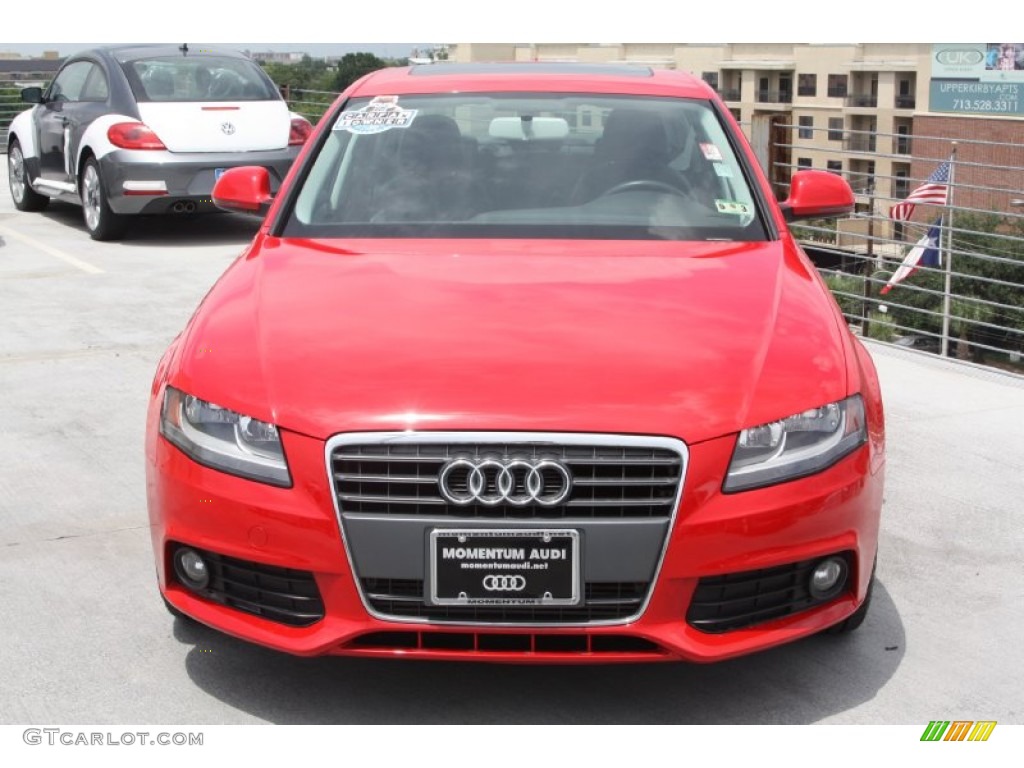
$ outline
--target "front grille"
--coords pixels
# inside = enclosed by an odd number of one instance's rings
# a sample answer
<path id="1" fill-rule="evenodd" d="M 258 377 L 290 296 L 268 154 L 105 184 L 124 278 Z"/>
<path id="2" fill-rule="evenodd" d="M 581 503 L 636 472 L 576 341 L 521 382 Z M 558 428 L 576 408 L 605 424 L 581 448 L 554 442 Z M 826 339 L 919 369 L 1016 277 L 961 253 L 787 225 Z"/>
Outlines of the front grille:
<path id="1" fill-rule="evenodd" d="M 664 651 L 656 644 L 644 638 L 626 635 L 596 634 L 512 634 L 437 632 L 376 632 L 358 636 L 346 646 L 355 650 L 383 650 L 473 652 L 482 654 L 493 653 L 537 653 L 573 655 L 594 654 L 665 655 Z"/>
<path id="2" fill-rule="evenodd" d="M 324 607 L 313 574 L 309 572 L 245 561 L 197 549 L 209 568 L 210 580 L 208 586 L 197 594 L 223 605 L 260 616 L 269 620 L 292 626 L 306 626 L 324 618 Z"/>
<path id="3" fill-rule="evenodd" d="M 676 451 L 658 447 L 572 444 L 560 445 L 541 442 L 503 443 L 379 443 L 340 445 L 331 453 L 331 468 L 340 509 L 344 513 L 441 516 L 468 518 L 669 518 L 672 514 L 682 475 L 682 458 Z M 455 458 L 478 460 L 490 458 L 506 463 L 515 459 L 537 460 L 552 459 L 565 464 L 572 476 L 572 492 L 563 502 L 551 507 L 502 503 L 491 506 L 478 503 L 454 506 L 442 497 L 438 483 L 439 474 L 448 461 Z"/>
<path id="4" fill-rule="evenodd" d="M 808 586 L 813 567 L 823 559 L 817 558 L 772 568 L 701 578 L 695 591 L 687 615 L 687 622 L 696 629 L 710 633 L 719 633 L 750 626 L 791 615 L 835 599 L 836 595 L 823 600 L 812 598 Z M 847 584 L 852 583 L 852 553 L 844 552 L 836 555 L 845 559 L 847 564 Z"/>
<path id="5" fill-rule="evenodd" d="M 637 614 L 650 587 L 647 582 L 589 582 L 585 584 L 584 604 L 577 606 L 500 606 L 490 605 L 468 606 L 435 606 L 424 603 L 424 581 L 414 579 L 393 579 L 367 578 L 362 580 L 363 591 L 374 610 L 389 616 L 453 622 L 526 623 L 544 624 L 573 623 L 621 619 Z"/>

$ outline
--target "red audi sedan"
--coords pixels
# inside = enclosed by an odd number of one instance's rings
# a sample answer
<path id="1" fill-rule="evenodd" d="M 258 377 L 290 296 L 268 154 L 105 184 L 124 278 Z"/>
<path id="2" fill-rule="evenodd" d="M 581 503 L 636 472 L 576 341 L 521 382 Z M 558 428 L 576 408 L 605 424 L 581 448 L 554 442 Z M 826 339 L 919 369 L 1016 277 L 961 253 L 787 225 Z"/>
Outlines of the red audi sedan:
<path id="1" fill-rule="evenodd" d="M 229 169 L 215 185 L 217 205 L 266 216 L 254 240 L 216 283 L 160 362 L 152 386 L 146 445 L 148 504 L 160 592 L 171 611 L 242 639 L 290 653 L 551 663 L 726 659 L 826 631 L 851 631 L 865 619 L 874 579 L 884 472 L 883 410 L 875 367 L 787 227 L 789 221 L 849 213 L 855 198 L 842 177 L 809 169 L 793 174 L 787 200 L 779 203 L 731 113 L 707 85 L 683 73 L 622 66 L 441 64 L 374 72 L 351 87 L 328 111 L 273 199 L 266 168 Z"/>

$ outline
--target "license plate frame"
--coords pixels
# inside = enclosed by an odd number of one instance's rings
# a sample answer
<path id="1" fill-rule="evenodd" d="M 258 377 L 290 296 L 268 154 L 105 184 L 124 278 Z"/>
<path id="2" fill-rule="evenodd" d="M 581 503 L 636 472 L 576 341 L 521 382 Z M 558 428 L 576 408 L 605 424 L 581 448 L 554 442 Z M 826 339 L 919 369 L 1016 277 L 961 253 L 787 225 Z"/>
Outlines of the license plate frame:
<path id="1" fill-rule="evenodd" d="M 426 597 L 433 605 L 494 606 L 579 606 L 582 602 L 581 575 L 580 571 L 581 549 L 580 531 L 575 529 L 439 529 L 430 530 L 428 545 L 428 588 Z M 447 558 L 442 546 L 464 551 Z M 496 557 L 477 557 L 478 554 L 500 555 Z"/>

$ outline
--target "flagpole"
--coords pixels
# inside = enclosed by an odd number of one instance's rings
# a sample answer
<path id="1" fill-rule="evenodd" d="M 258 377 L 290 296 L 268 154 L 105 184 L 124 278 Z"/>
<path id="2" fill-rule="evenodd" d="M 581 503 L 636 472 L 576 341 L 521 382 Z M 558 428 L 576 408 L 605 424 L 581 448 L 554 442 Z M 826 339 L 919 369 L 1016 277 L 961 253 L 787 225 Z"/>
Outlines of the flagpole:
<path id="1" fill-rule="evenodd" d="M 943 310 L 941 350 L 941 356 L 947 357 L 949 349 L 949 333 L 951 305 L 952 245 L 953 219 L 953 206 L 955 163 L 957 147 L 957 142 L 953 140 L 950 158 L 949 181 L 947 200 L 947 230 Z"/>

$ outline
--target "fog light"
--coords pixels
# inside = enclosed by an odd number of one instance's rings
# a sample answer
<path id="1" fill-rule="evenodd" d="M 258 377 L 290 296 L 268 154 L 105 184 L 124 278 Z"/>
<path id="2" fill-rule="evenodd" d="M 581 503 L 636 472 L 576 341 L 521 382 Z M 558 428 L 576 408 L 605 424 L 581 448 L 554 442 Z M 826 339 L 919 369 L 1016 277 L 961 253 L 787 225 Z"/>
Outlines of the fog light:
<path id="1" fill-rule="evenodd" d="M 175 570 L 184 585 L 194 590 L 202 590 L 209 584 L 209 574 L 207 566 L 202 557 L 194 549 L 184 548 L 177 551 L 175 558 Z"/>
<path id="2" fill-rule="evenodd" d="M 812 597 L 819 600 L 828 598 L 838 593 L 845 583 L 847 572 L 847 564 L 842 558 L 830 557 L 817 564 L 812 574 L 809 585 L 809 590 Z"/>

